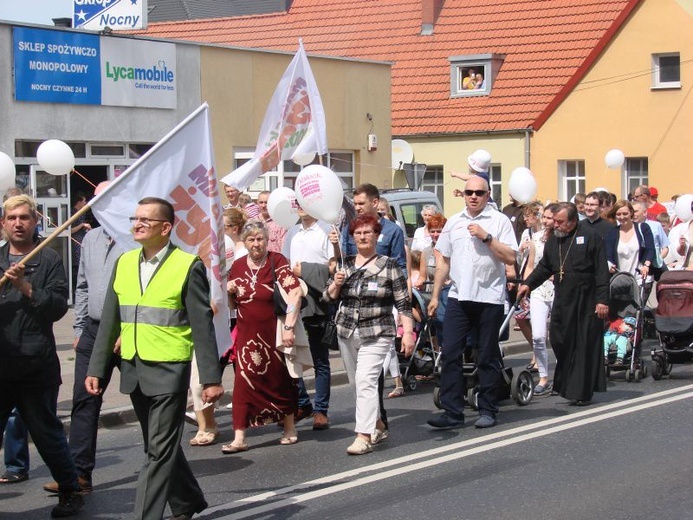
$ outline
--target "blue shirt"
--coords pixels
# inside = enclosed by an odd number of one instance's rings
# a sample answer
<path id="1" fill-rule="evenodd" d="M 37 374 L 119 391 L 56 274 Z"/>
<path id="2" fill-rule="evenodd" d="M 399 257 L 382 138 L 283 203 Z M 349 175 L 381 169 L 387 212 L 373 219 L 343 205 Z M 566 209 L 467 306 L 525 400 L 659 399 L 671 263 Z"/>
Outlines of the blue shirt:
<path id="1" fill-rule="evenodd" d="M 381 255 L 387 256 L 393 258 L 405 273 L 407 272 L 404 234 L 402 230 L 396 223 L 384 218 L 379 219 L 382 229 L 376 245 L 376 252 Z M 353 238 L 349 233 L 348 225 L 342 229 L 341 243 L 342 245 L 342 254 L 346 257 L 356 255 L 358 252 Z"/>

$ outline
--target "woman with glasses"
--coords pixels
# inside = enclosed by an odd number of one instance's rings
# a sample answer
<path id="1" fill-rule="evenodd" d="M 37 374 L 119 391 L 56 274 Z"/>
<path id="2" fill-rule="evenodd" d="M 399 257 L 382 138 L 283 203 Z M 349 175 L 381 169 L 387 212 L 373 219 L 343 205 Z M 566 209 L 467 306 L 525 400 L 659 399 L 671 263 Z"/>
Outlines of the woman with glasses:
<path id="1" fill-rule="evenodd" d="M 371 215 L 360 215 L 348 227 L 356 245 L 357 254 L 346 258 L 342 269 L 338 270 L 324 293 L 325 298 L 331 301 L 340 301 L 336 319 L 340 350 L 349 379 L 356 391 L 356 438 L 346 451 L 351 455 L 360 455 L 372 452 L 372 444 L 384 440 L 388 434 L 380 417 L 378 387 L 378 382 L 385 358 L 396 335 L 396 328 L 392 307 L 397 307 L 403 327 L 402 348 L 407 356 L 411 355 L 414 347 L 412 314 L 405 274 L 394 259 L 376 253 L 376 246 L 382 227 L 377 218 Z"/>
<path id="2" fill-rule="evenodd" d="M 302 292 L 299 281 L 293 274 L 285 257 L 278 253 L 268 251 L 268 230 L 262 221 L 251 220 L 242 228 L 241 237 L 248 252 L 246 256 L 235 261 L 230 270 L 228 288 L 232 298 L 232 305 L 237 309 L 237 325 L 235 379 L 232 401 L 234 440 L 222 447 L 222 453 L 229 454 L 247 451 L 246 428 L 283 421 L 283 435 L 279 442 L 283 445 L 295 444 L 297 440 L 294 418 L 298 403 L 297 381 L 289 374 L 284 356 L 277 348 L 278 331 L 284 348 L 294 346 L 295 336 L 294 331 L 299 315 Z M 273 296 L 275 281 L 287 292 L 287 313 L 281 330 L 277 331 L 277 317 L 274 311 Z"/>

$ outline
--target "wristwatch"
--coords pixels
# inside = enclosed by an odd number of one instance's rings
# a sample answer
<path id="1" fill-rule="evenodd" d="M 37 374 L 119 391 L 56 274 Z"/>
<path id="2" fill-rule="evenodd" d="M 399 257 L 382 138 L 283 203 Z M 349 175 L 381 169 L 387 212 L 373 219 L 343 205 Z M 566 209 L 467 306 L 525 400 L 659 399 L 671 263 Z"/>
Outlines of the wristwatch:
<path id="1" fill-rule="evenodd" d="M 490 233 L 481 241 L 484 243 L 490 243 L 492 241 L 493 237 Z"/>
<path id="2" fill-rule="evenodd" d="M 291 326 L 285 325 L 284 324 L 283 329 L 288 331 L 290 330 L 294 330 L 295 326 Z"/>

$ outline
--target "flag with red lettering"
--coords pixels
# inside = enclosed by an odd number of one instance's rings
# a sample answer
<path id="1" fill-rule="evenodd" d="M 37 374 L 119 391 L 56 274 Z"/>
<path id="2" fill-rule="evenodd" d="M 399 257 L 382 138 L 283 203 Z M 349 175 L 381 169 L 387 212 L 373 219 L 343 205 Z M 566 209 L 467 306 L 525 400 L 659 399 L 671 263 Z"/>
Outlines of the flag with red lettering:
<path id="1" fill-rule="evenodd" d="M 135 163 L 121 174 L 90 202 L 93 213 L 109 234 L 126 249 L 139 247 L 132 237 L 129 217 L 133 216 L 139 200 L 145 197 L 157 197 L 170 201 L 175 210 L 176 219 L 171 237 L 174 244 L 186 251 L 199 256 L 207 268 L 211 291 L 211 299 L 215 308 L 214 324 L 220 353 L 225 352 L 230 345 L 226 280 L 227 270 L 225 254 L 222 209 L 215 170 L 208 107 L 206 102 L 170 132 Z"/>
<path id="2" fill-rule="evenodd" d="M 271 99 L 263 121 L 253 158 L 221 179 L 223 183 L 233 186 L 243 191 L 260 175 L 275 168 L 283 160 L 292 159 L 297 151 L 303 154 L 310 153 L 326 154 L 328 150 L 327 143 L 325 115 L 320 95 L 301 40 L 299 40 L 299 49 L 283 75 Z M 297 150 L 299 146 L 309 136 L 311 141 Z"/>

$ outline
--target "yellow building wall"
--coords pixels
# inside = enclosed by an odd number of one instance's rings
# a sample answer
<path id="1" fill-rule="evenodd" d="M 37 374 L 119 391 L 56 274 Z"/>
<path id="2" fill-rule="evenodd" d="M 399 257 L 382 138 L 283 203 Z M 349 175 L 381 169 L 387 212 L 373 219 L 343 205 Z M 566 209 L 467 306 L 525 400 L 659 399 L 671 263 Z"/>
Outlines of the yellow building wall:
<path id="1" fill-rule="evenodd" d="M 384 188 L 391 186 L 390 149 L 391 132 L 390 85 L 391 70 L 390 64 L 328 58 L 309 57 L 309 62 L 317 83 L 326 116 L 328 146 L 330 151 L 353 151 L 355 155 L 355 183 L 370 182 Z M 255 148 L 263 119 L 271 98 L 293 55 L 271 52 L 219 47 L 201 47 L 201 98 L 209 103 L 218 175 L 223 176 L 232 170 L 234 151 Z M 368 137 L 371 126 L 378 139 L 377 151 L 367 151 Z M 368 119 L 367 114 L 371 114 L 372 122 Z"/>
<path id="2" fill-rule="evenodd" d="M 693 10 L 684 9 L 681 2 L 673 0 L 645 0 L 633 13 L 580 83 L 535 135 L 532 144 L 531 168 L 538 180 L 540 200 L 558 196 L 558 160 L 585 160 L 586 191 L 602 186 L 621 197 L 627 196 L 624 171 L 606 169 L 604 158 L 607 151 L 614 148 L 622 150 L 627 158 L 648 158 L 649 184 L 658 188 L 660 202 L 668 201 L 675 193 L 693 192 L 693 177 L 690 170 L 693 164 L 693 19 Z M 681 89 L 652 90 L 652 53 L 680 52 Z"/>
<path id="3" fill-rule="evenodd" d="M 469 168 L 467 161 L 468 156 L 478 149 L 485 149 L 492 155 L 492 164 L 501 166 L 502 186 L 502 200 L 496 201 L 500 208 L 509 202 L 507 187 L 511 172 L 516 168 L 525 165 L 525 145 L 526 141 L 524 132 L 513 134 L 494 134 L 481 137 L 480 135 L 420 139 L 410 138 L 406 139 L 414 151 L 414 160 L 418 163 L 425 164 L 429 167 L 442 165 L 444 173 L 444 211 L 447 217 L 463 209 L 463 198 L 453 197 L 453 189 L 463 190 L 466 182 L 451 176 L 451 171 L 462 172 L 467 172 Z M 403 175 L 396 175 L 394 181 L 396 187 L 403 187 L 407 185 Z"/>

